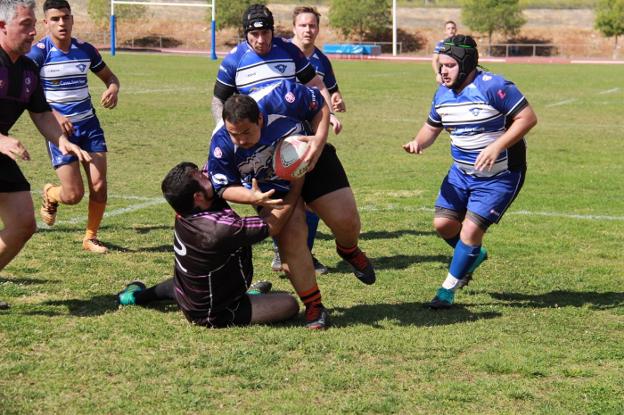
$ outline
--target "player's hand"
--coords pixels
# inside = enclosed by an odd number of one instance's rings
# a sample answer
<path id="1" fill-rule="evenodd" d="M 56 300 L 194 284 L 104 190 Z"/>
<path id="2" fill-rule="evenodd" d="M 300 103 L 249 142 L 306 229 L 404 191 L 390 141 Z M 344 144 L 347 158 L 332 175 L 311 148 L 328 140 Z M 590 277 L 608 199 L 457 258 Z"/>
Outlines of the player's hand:
<path id="1" fill-rule="evenodd" d="M 416 139 L 414 139 L 409 142 L 405 144 L 402 146 L 405 151 L 411 154 L 422 154 L 423 152 L 423 148 L 419 144 Z"/>
<path id="2" fill-rule="evenodd" d="M 118 90 L 115 85 L 111 85 L 102 93 L 101 103 L 104 108 L 111 109 L 115 108 L 117 104 L 118 100 Z"/>
<path id="3" fill-rule="evenodd" d="M 74 129 L 73 125 L 68 118 L 64 116 L 56 111 L 52 111 L 63 132 L 66 136 L 70 136 L 74 133 Z"/>
<path id="4" fill-rule="evenodd" d="M 305 163 L 308 163 L 307 173 L 313 170 L 323 150 L 325 144 L 319 137 L 313 136 L 301 136 L 300 140 L 308 143 L 309 149 L 306 156 L 304 160 Z"/>
<path id="5" fill-rule="evenodd" d="M 91 162 L 92 159 L 89 153 L 82 149 L 78 146 L 70 141 L 63 135 L 59 140 L 58 146 L 62 154 L 65 155 L 71 153 L 75 155 L 81 162 Z"/>
<path id="6" fill-rule="evenodd" d="M 475 169 L 479 171 L 485 171 L 483 170 L 491 171 L 495 163 L 497 158 L 502 150 L 498 146 L 496 142 L 489 144 L 485 149 L 484 148 L 478 156 L 475 162 Z"/>
<path id="7" fill-rule="evenodd" d="M 334 133 L 337 135 L 341 132 L 342 128 L 342 125 L 339 119 L 337 118 L 335 114 L 330 114 L 330 125 Z"/>
<path id="8" fill-rule="evenodd" d="M 14 160 L 20 159 L 26 161 L 30 160 L 30 156 L 28 152 L 24 146 L 20 141 L 13 137 L 0 135 L 0 153 L 4 154 Z"/>
<path id="9" fill-rule="evenodd" d="M 270 207 L 276 209 L 283 209 L 283 199 L 272 199 L 271 196 L 276 192 L 273 188 L 266 192 L 262 192 L 255 177 L 252 181 L 252 186 L 251 191 L 253 195 L 255 200 L 252 204 L 257 205 Z"/>
<path id="10" fill-rule="evenodd" d="M 331 95 L 331 106 L 333 111 L 338 112 L 345 112 L 346 110 L 346 106 L 344 102 L 340 93 L 339 92 L 335 92 L 335 93 Z"/>

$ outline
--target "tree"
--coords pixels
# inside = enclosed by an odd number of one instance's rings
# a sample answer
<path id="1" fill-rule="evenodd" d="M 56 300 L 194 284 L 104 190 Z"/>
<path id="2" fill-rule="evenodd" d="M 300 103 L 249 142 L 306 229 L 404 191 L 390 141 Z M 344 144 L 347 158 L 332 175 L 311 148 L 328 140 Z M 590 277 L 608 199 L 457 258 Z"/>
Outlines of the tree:
<path id="1" fill-rule="evenodd" d="M 519 0 L 463 0 L 461 13 L 462 17 L 462 22 L 468 26 L 472 30 L 483 33 L 487 33 L 488 37 L 488 46 L 491 46 L 492 40 L 492 34 L 499 31 L 508 36 L 516 35 L 520 29 L 526 22 L 519 4 Z"/>
<path id="2" fill-rule="evenodd" d="M 349 0 L 332 0 L 329 15 L 330 25 L 339 30 L 346 38 L 355 35 L 360 40 L 367 38 L 374 39 L 381 36 L 391 23 L 390 8 L 389 0 L 361 0 L 357 1 Z"/>
<path id="3" fill-rule="evenodd" d="M 238 30 L 240 37 L 243 37 L 242 22 L 242 16 L 246 9 L 252 4 L 261 4 L 266 5 L 266 1 L 250 0 L 240 0 L 236 1 L 228 0 L 216 0 L 216 22 L 218 30 L 231 27 Z M 210 14 L 208 17 L 210 21 Z"/>
<path id="4" fill-rule="evenodd" d="M 110 0 L 88 0 L 88 13 L 93 22 L 100 27 L 105 27 L 109 21 L 110 17 Z M 146 14 L 146 6 L 142 5 L 115 5 L 115 16 L 123 20 L 134 21 L 143 18 Z"/>
<path id="5" fill-rule="evenodd" d="M 595 26 L 605 37 L 614 37 L 615 41 L 614 40 L 613 58 L 617 57 L 618 36 L 624 35 L 624 0 L 599 0 L 596 7 L 596 15 Z"/>

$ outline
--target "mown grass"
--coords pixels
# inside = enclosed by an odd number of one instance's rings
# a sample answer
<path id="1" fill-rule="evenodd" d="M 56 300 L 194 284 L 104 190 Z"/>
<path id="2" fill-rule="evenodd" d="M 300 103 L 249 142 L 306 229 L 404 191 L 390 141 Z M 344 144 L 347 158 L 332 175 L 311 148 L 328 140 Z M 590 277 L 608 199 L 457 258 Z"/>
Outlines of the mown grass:
<path id="1" fill-rule="evenodd" d="M 261 326 L 213 331 L 189 325 L 172 304 L 117 309 L 113 294 L 134 278 L 156 284 L 172 271 L 172 213 L 159 194 L 159 182 L 168 169 L 181 160 L 204 162 L 212 127 L 209 104 L 217 65 L 206 58 L 129 54 L 106 59 L 123 82 L 119 108 L 113 111 L 97 110 L 109 141 L 110 202 L 100 237 L 112 248 L 106 256 L 94 256 L 80 251 L 86 204 L 61 208 L 57 227 L 40 230 L 14 262 L 0 274 L 0 298 L 13 304 L 9 311 L 0 311 L 0 413 L 477 413 L 622 414 L 624 299 L 622 284 L 624 221 L 621 108 L 624 74 L 615 66 L 529 65 L 487 65 L 516 82 L 538 113 L 540 123 L 529 136 L 529 173 L 525 187 L 501 224 L 492 228 L 485 241 L 492 257 L 476 272 L 475 281 L 458 295 L 456 309 L 434 313 L 423 308 L 444 277 L 451 252 L 431 229 L 432 205 L 450 160 L 446 134 L 420 158 L 406 155 L 400 147 L 423 124 L 434 89 L 429 63 L 334 62 L 348 108 L 343 135 L 331 137 L 347 170 L 361 210 L 363 228 L 361 244 L 377 265 L 378 281 L 372 288 L 360 284 L 337 258 L 328 230 L 322 226 L 315 252 L 332 271 L 318 280 L 335 326 L 322 334 L 303 330 L 301 318 L 275 327 Z M 36 192 L 53 177 L 41 140 L 25 117 L 12 133 L 26 142 L 34 161 L 21 164 Z M 256 277 L 272 279 L 277 289 L 290 290 L 289 283 L 270 272 L 271 245 L 267 241 L 255 248 Z M 103 90 L 94 79 L 94 98 Z"/>

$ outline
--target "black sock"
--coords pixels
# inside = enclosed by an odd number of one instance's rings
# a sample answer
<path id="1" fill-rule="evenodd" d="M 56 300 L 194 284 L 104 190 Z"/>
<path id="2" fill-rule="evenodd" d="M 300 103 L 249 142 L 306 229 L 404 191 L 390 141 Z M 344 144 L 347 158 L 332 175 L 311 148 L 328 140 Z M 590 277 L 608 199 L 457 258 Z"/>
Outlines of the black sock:
<path id="1" fill-rule="evenodd" d="M 134 292 L 135 304 L 139 305 L 143 305 L 151 302 L 165 300 L 175 300 L 174 293 L 173 278 L 171 278 L 144 290 L 139 292 Z"/>

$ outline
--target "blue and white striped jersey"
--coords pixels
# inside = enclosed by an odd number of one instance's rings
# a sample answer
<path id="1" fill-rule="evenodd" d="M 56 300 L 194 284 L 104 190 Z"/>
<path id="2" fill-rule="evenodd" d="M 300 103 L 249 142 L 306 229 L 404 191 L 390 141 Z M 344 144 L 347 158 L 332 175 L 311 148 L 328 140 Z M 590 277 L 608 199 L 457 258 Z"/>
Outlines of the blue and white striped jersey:
<path id="1" fill-rule="evenodd" d="M 216 81 L 227 87 L 236 89 L 238 93 L 249 95 L 252 92 L 270 84 L 282 80 L 290 80 L 294 82 L 300 75 L 312 69 L 308 60 L 297 46 L 280 38 L 274 37 L 271 51 L 265 55 L 258 55 L 246 41 L 241 42 L 225 57 L 219 68 Z M 308 79 L 303 83 L 308 83 Z"/>
<path id="2" fill-rule="evenodd" d="M 208 168 L 215 191 L 219 194 L 229 185 L 241 185 L 250 188 L 253 177 L 257 180 L 262 192 L 272 189 L 284 192 L 289 190 L 289 182 L 276 176 L 272 167 L 272 160 L 275 146 L 282 138 L 296 134 L 308 135 L 306 124 L 321 110 L 324 100 L 318 89 L 287 81 L 282 81 L 268 86 L 249 95 L 256 100 L 263 118 L 263 125 L 259 142 L 254 146 L 248 149 L 235 146 L 222 122 L 218 124 L 212 136 L 208 159 Z"/>
<path id="3" fill-rule="evenodd" d="M 107 67 L 97 49 L 88 43 L 72 38 L 69 53 L 57 49 L 50 37 L 46 36 L 34 45 L 28 55 L 40 68 L 40 77 L 48 103 L 57 111 L 68 118 L 72 122 L 77 122 L 93 117 L 94 112 L 88 88 L 87 71 L 98 72 Z"/>
<path id="4" fill-rule="evenodd" d="M 524 138 L 508 149 L 500 153 L 491 172 L 475 171 L 474 164 L 479 153 L 503 134 L 514 116 L 528 105 L 527 100 L 512 82 L 506 80 L 501 76 L 486 72 L 478 71 L 475 79 L 458 94 L 442 84 L 435 93 L 427 123 L 434 127 L 446 129 L 450 133 L 451 143 L 451 154 L 457 167 L 467 174 L 482 177 L 494 176 L 508 170 L 519 170 L 526 168 L 526 146 Z"/>
<path id="5" fill-rule="evenodd" d="M 337 81 L 334 74 L 332 66 L 329 60 L 325 54 L 315 47 L 314 53 L 308 58 L 310 62 L 321 79 L 322 79 L 330 94 L 334 92 L 338 91 Z"/>

